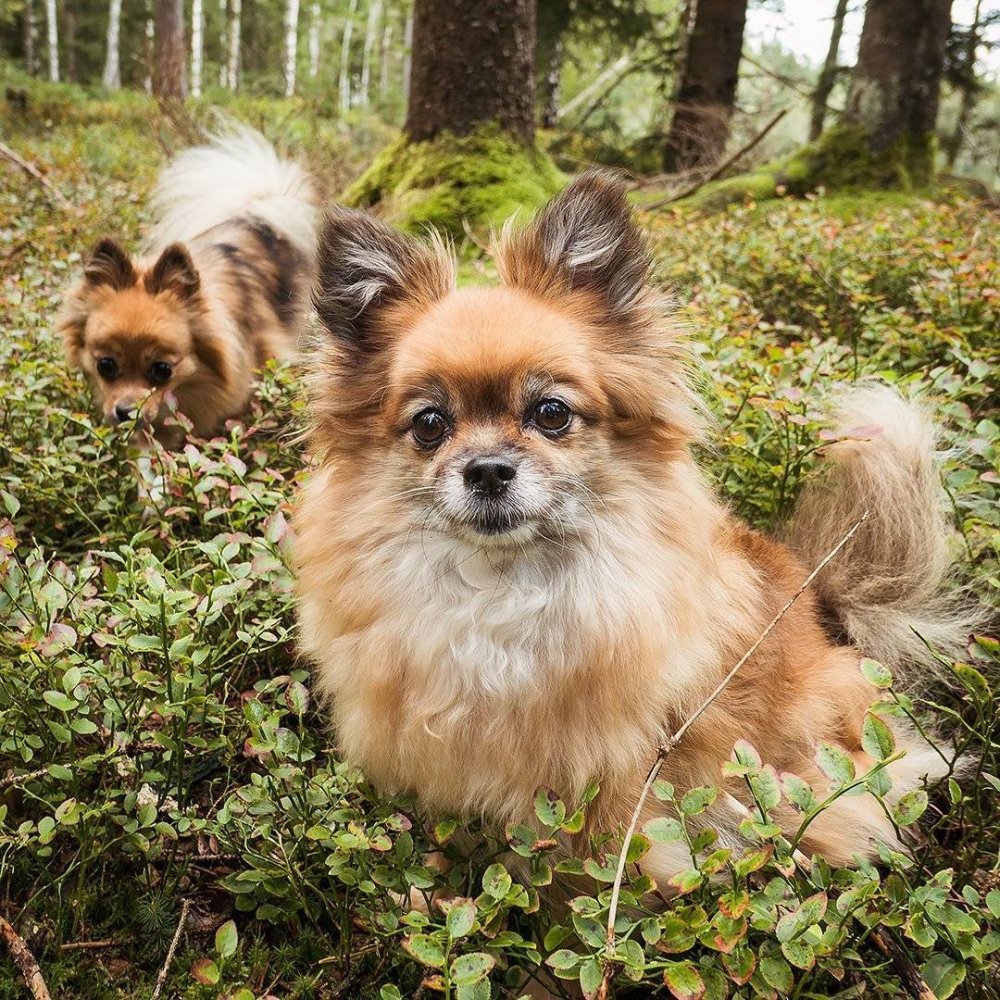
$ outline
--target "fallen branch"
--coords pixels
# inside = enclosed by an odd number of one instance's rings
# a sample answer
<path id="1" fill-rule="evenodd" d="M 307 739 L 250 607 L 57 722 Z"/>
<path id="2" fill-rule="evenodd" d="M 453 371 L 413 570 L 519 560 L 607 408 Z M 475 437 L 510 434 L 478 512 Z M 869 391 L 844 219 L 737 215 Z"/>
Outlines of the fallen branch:
<path id="1" fill-rule="evenodd" d="M 48 774 L 48 766 L 37 770 L 20 774 L 14 774 L 0 780 L 0 790 L 4 790 L 12 786 L 35 780 Z"/>
<path id="2" fill-rule="evenodd" d="M 630 53 L 625 53 L 607 67 L 589 84 L 557 111 L 557 119 L 563 119 L 584 102 L 589 99 L 591 95 L 598 91 L 617 74 L 627 68 L 632 57 Z"/>
<path id="3" fill-rule="evenodd" d="M 39 182 L 44 188 L 62 208 L 71 208 L 70 203 L 58 188 L 39 170 L 37 166 L 23 158 L 12 149 L 0 142 L 0 154 L 12 162 L 29 175 Z"/>
<path id="4" fill-rule="evenodd" d="M 711 173 L 696 183 L 678 193 L 673 194 L 645 207 L 647 211 L 655 211 L 675 202 L 694 194 L 705 185 L 718 178 L 735 163 L 759 144 L 788 112 L 787 108 L 780 111 L 748 142 L 714 169 Z"/>
<path id="5" fill-rule="evenodd" d="M 936 995 L 922 977 L 919 970 L 904 951 L 884 928 L 876 927 L 871 931 L 871 938 L 880 951 L 892 962 L 906 990 L 914 1000 L 937 1000 Z"/>
<path id="6" fill-rule="evenodd" d="M 4 917 L 0 916 L 0 936 L 4 940 L 17 968 L 31 992 L 34 1000 L 52 1000 L 38 964 L 28 946 L 24 940 Z"/>
<path id="7" fill-rule="evenodd" d="M 870 513 L 867 509 L 862 516 L 809 574 L 773 618 L 760 635 L 711 693 L 677 730 L 657 748 L 656 758 L 648 773 L 622 842 L 610 901 L 606 930 L 608 960 L 604 968 L 602 983 L 595 997 L 605 1000 L 615 966 L 616 936 L 615 927 L 629 844 L 636 830 L 643 807 L 668 755 L 681 741 L 687 732 L 720 696 L 739 671 L 761 646 L 802 594 L 831 560 L 837 555 L 868 518 Z"/>
<path id="8" fill-rule="evenodd" d="M 190 907 L 190 900 L 184 898 L 177 927 L 171 942 L 163 965 L 158 975 L 151 1000 L 158 1000 L 164 985 L 182 933 L 186 924 Z"/>
<path id="9" fill-rule="evenodd" d="M 60 947 L 60 951 L 85 950 L 99 950 L 109 948 L 122 943 L 109 939 L 104 940 L 84 941 L 63 943 Z"/>

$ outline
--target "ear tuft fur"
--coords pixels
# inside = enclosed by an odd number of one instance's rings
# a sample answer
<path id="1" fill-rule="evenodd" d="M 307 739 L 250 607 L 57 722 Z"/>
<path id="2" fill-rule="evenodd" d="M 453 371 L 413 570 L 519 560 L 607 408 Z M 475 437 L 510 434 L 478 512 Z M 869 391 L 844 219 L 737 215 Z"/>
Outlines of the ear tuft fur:
<path id="1" fill-rule="evenodd" d="M 113 239 L 104 237 L 93 247 L 84 269 L 84 278 L 90 287 L 108 286 L 116 290 L 122 290 L 135 284 L 138 279 L 138 274 L 127 252 Z"/>
<path id="2" fill-rule="evenodd" d="M 530 226 L 517 231 L 510 221 L 504 228 L 497 247 L 497 265 L 506 284 L 543 295 L 582 291 L 597 295 L 607 309 L 609 320 L 624 321 L 645 304 L 651 257 L 646 240 L 636 224 L 626 196 L 627 188 L 623 180 L 606 171 L 592 170 L 579 176 L 548 204 Z"/>
<path id="3" fill-rule="evenodd" d="M 388 306 L 405 301 L 428 305 L 448 294 L 455 285 L 455 265 L 450 251 L 436 234 L 427 243 L 416 240 L 388 226 L 367 213 L 336 207 L 328 211 L 320 234 L 314 302 L 321 321 L 329 332 L 354 349 L 367 350 L 372 348 L 370 341 L 376 315 Z"/>
<path id="4" fill-rule="evenodd" d="M 163 251 L 145 280 L 146 289 L 152 296 L 170 291 L 183 301 L 192 298 L 200 289 L 200 278 L 189 252 L 183 244 L 175 243 L 170 245 Z"/>

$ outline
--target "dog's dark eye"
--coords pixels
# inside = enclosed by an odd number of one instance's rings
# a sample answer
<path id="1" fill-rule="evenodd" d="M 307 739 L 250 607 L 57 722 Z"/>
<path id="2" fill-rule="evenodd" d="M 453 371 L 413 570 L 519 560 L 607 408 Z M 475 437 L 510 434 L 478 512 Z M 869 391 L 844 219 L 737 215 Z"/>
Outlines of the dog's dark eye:
<path id="1" fill-rule="evenodd" d="M 557 399 L 546 399 L 535 404 L 529 415 L 530 421 L 541 430 L 549 434 L 558 434 L 568 430 L 574 414 L 567 404 Z"/>
<path id="2" fill-rule="evenodd" d="M 113 379 L 118 375 L 119 371 L 116 361 L 110 357 L 102 357 L 97 360 L 96 366 L 98 374 L 103 378 L 109 380 Z"/>
<path id="3" fill-rule="evenodd" d="M 173 367 L 169 362 L 162 361 L 152 363 L 148 371 L 148 380 L 155 385 L 164 385 L 171 378 Z"/>
<path id="4" fill-rule="evenodd" d="M 441 411 L 430 408 L 422 411 L 413 418 L 412 425 L 412 432 L 415 440 L 422 447 L 431 448 L 441 443 L 449 429 L 449 422 L 447 418 Z"/>

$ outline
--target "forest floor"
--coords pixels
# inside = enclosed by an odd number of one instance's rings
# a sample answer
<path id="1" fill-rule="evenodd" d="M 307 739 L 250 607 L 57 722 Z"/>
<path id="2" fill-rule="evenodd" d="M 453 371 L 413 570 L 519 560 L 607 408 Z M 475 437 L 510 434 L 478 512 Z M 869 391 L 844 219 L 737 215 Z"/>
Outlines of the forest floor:
<path id="1" fill-rule="evenodd" d="M 295 656 L 294 612 L 287 559 L 290 501 L 309 461 L 298 442 L 304 406 L 294 365 L 267 371 L 250 415 L 218 438 L 140 460 L 123 434 L 99 424 L 82 379 L 66 370 L 51 324 L 63 290 L 89 244 L 106 232 L 136 245 L 150 183 L 165 154 L 188 139 L 138 96 L 103 103 L 50 87 L 7 115 L 4 142 L 37 166 L 67 202 L 12 165 L 0 162 L 0 907 L 37 957 L 53 998 L 151 997 L 181 915 L 185 923 L 160 996 L 193 998 L 454 996 L 484 998 L 539 959 L 590 991 L 599 983 L 613 844 L 597 845 L 596 860 L 556 862 L 530 831 L 509 831 L 509 844 L 528 860 L 534 886 L 513 884 L 489 846 L 462 856 L 451 820 L 425 828 L 407 801 L 380 799 L 331 753 L 331 737 L 309 696 L 307 672 Z M 996 422 L 999 288 L 994 219 L 980 203 L 945 193 L 932 196 L 853 195 L 737 207 L 713 216 L 679 210 L 647 216 L 661 279 L 674 293 L 715 423 L 703 457 L 709 474 L 741 515 L 765 529 L 780 526 L 822 440 L 822 397 L 834 384 L 872 376 L 923 388 L 943 422 L 943 480 L 951 500 L 962 572 L 995 602 L 998 589 L 1000 430 Z M 999 946 L 997 643 L 982 637 L 953 678 L 911 703 L 892 687 L 877 710 L 930 717 L 975 761 L 974 775 L 915 796 L 894 818 L 916 832 L 913 860 L 888 853 L 877 868 L 800 870 L 787 863 L 787 845 L 762 823 L 752 833 L 764 846 L 710 862 L 727 870 L 723 881 L 705 879 L 711 863 L 701 854 L 665 914 L 636 897 L 621 920 L 620 980 L 681 997 L 904 995 L 906 969 L 918 970 L 939 995 L 998 996 L 990 958 Z M 330 192 L 340 190 L 390 132 L 371 122 L 346 130 L 301 105 L 257 101 L 232 109 L 311 164 Z M 592 885 L 562 919 L 539 908 L 536 887 L 551 879 L 553 864 Z M 447 915 L 406 913 L 391 894 L 444 883 L 461 897 Z M 763 801 L 783 793 L 808 811 L 801 789 L 776 786 L 751 758 L 741 762 Z M 424 869 L 421 853 L 435 843 L 454 856 L 448 876 Z M 686 836 L 685 820 L 705 805 L 687 797 L 674 805 L 680 823 L 648 837 Z M 0 945 L 0 1000 L 25 995 Z M 573 822 L 542 796 L 538 823 L 554 829 Z M 488 277 L 490 266 L 468 246 L 466 272 Z"/>

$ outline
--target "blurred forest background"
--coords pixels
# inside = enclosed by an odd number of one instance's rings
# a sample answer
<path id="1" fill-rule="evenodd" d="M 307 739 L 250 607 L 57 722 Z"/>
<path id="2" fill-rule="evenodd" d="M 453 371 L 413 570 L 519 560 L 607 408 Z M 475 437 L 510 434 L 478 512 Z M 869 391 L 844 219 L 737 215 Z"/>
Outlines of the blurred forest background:
<path id="1" fill-rule="evenodd" d="M 980 0 L 432 0 L 0 0 L 0 1000 L 69 1000 L 376 1000 L 512 998 L 547 969 L 557 997 L 1000 999 L 1000 642 L 981 634 L 927 691 L 905 692 L 868 660 L 883 696 L 871 711 L 926 722 L 967 763 L 944 783 L 905 795 L 890 813 L 913 849 L 842 869 L 796 861 L 768 810 L 798 809 L 807 825 L 823 807 L 804 782 L 745 755 L 728 763 L 747 779 L 760 813 L 725 850 L 700 815 L 716 790 L 657 791 L 666 812 L 629 841 L 627 858 L 637 862 L 653 842 L 687 839 L 693 866 L 662 888 L 629 871 L 613 943 L 605 935 L 621 833 L 595 836 L 584 858 L 567 858 L 558 841 L 582 822 L 578 803 L 536 799 L 536 825 L 466 835 L 460 818 L 424 817 L 407 797 L 384 798 L 341 760 L 296 648 L 295 598 L 289 553 L 295 492 L 309 471 L 301 372 L 295 363 L 266 366 L 250 410 L 214 438 L 137 453 L 126 430 L 100 421 L 84 379 L 68 369 L 52 319 L 89 246 L 106 233 L 135 248 L 149 225 L 148 192 L 167 158 L 230 120 L 245 121 L 310 169 L 325 197 L 370 208 L 417 233 L 433 223 L 455 240 L 463 283 L 496 279 L 482 231 L 517 211 L 525 215 L 590 163 L 625 170 L 661 283 L 673 296 L 713 428 L 698 457 L 712 483 L 753 526 L 778 531 L 830 434 L 821 402 L 830 387 L 872 377 L 924 395 L 941 424 L 942 471 L 963 578 L 994 604 L 1000 591 L 1000 272 L 997 251 L 1000 141 L 1000 5 Z M 838 794 L 884 794 L 880 762 L 865 776 L 827 761 Z M 575 878 L 569 910 L 545 906 L 546 886 L 561 873 Z M 424 865 L 428 851 L 446 855 L 447 871 Z M 423 892 L 429 913 L 401 905 Z"/>

